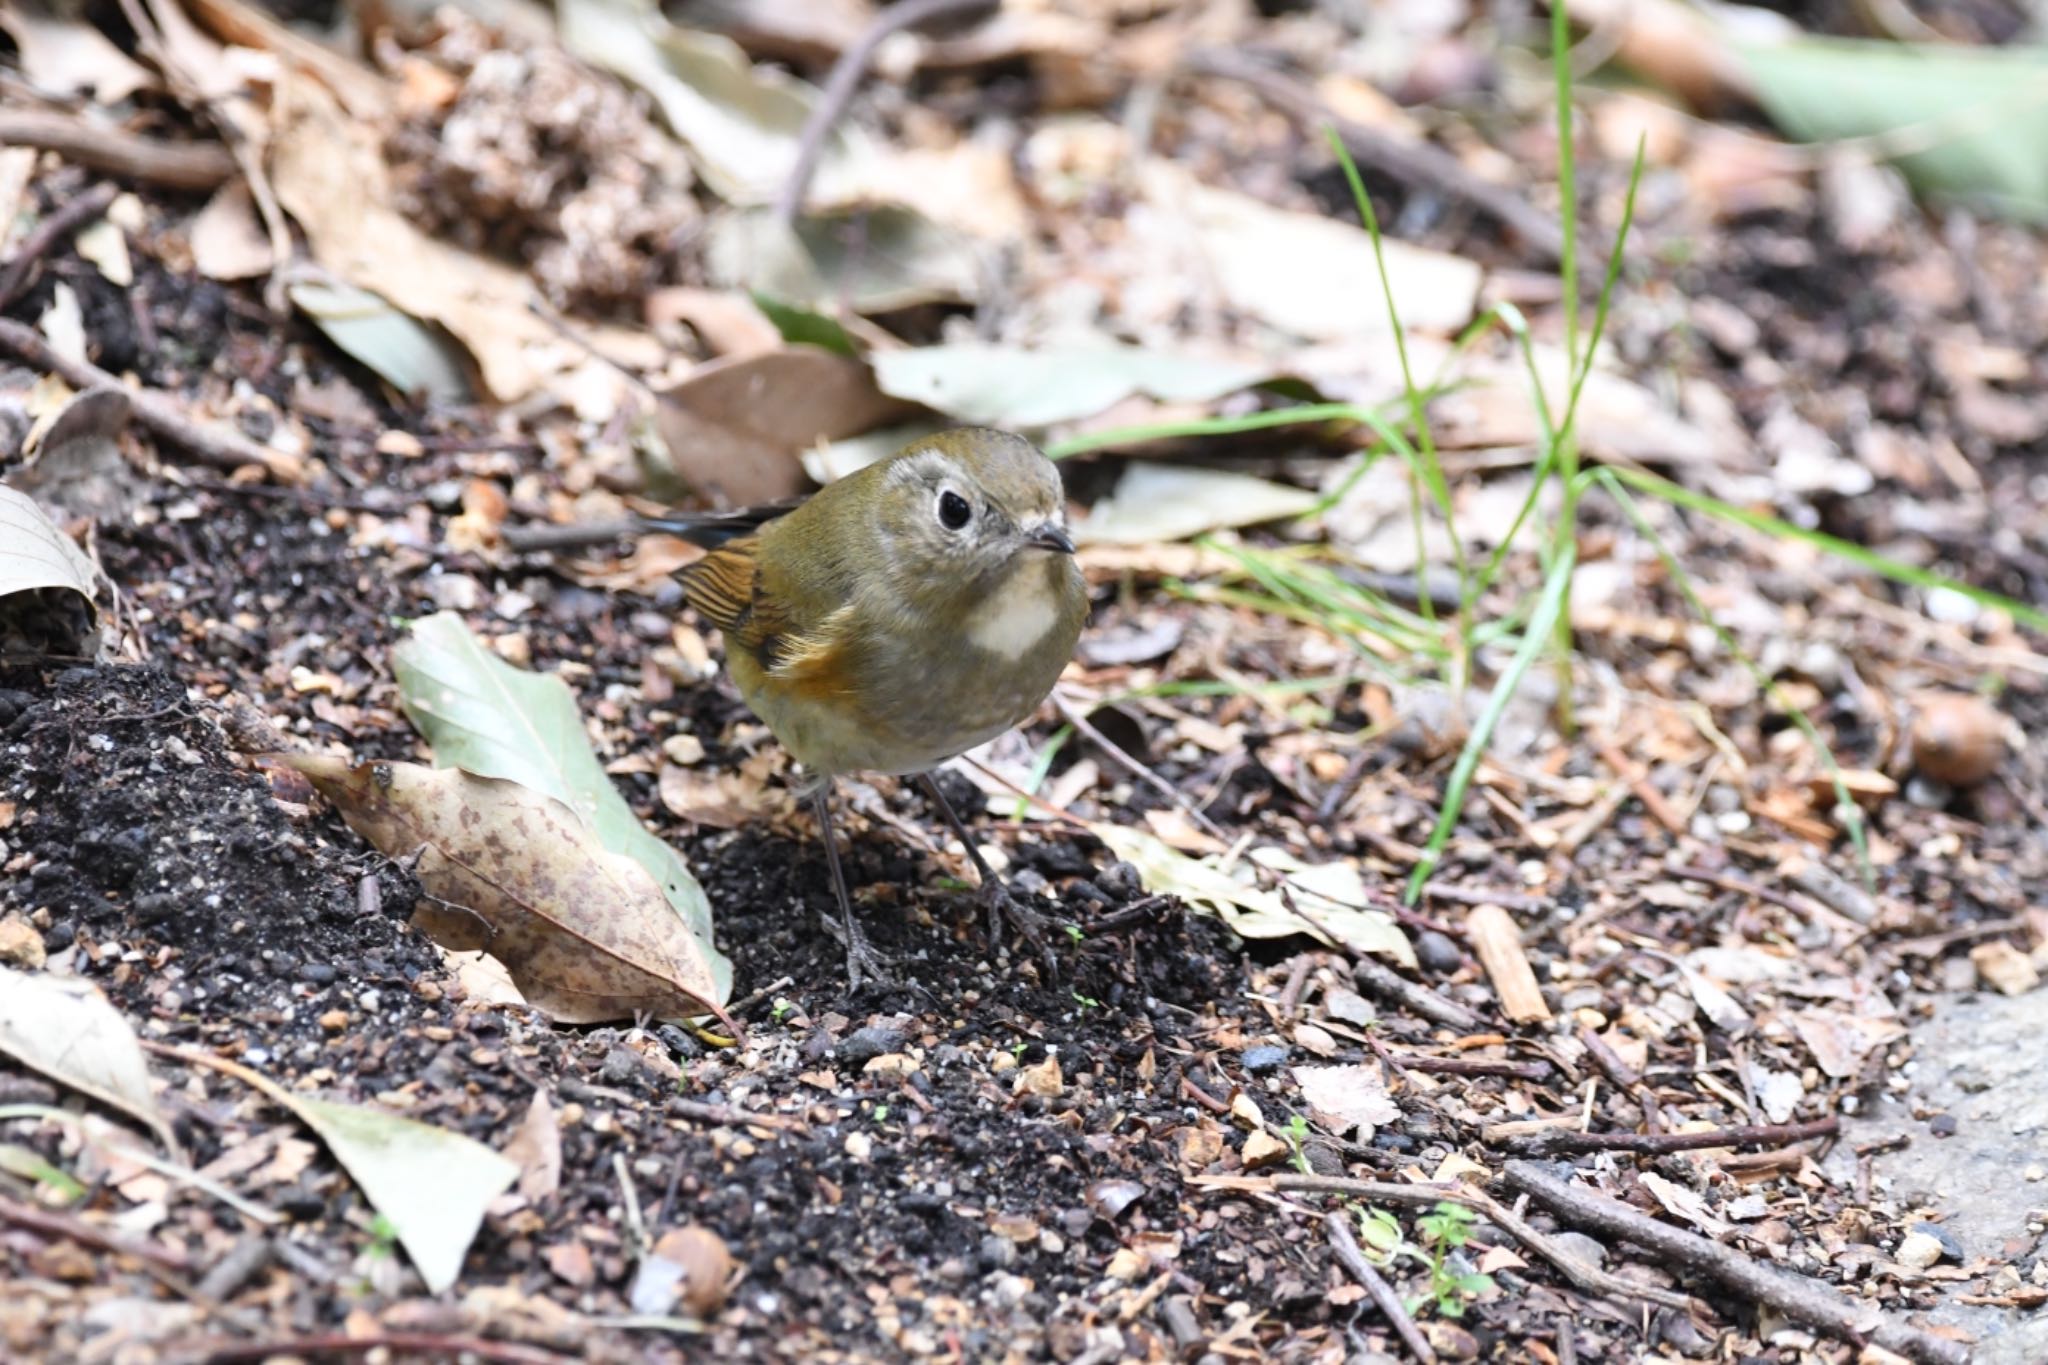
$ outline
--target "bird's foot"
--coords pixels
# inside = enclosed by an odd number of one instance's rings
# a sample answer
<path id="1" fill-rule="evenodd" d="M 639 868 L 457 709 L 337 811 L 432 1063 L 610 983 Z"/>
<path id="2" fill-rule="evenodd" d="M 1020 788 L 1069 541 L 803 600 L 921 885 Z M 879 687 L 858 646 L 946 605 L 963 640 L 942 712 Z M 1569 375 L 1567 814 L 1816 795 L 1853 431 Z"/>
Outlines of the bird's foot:
<path id="1" fill-rule="evenodd" d="M 902 984 L 892 969 L 899 961 L 885 955 L 875 948 L 855 920 L 848 919 L 844 923 L 826 916 L 822 921 L 827 929 L 845 948 L 850 991 L 869 983 L 887 987 Z"/>
<path id="2" fill-rule="evenodd" d="M 1058 967 L 1053 948 L 1053 928 L 1050 920 L 1029 904 L 1027 898 L 1012 892 L 1000 878 L 985 875 L 977 894 L 987 916 L 988 940 L 992 951 L 1000 952 L 1005 940 L 1005 926 L 1012 928 L 1032 946 L 1052 980 L 1058 978 Z"/>

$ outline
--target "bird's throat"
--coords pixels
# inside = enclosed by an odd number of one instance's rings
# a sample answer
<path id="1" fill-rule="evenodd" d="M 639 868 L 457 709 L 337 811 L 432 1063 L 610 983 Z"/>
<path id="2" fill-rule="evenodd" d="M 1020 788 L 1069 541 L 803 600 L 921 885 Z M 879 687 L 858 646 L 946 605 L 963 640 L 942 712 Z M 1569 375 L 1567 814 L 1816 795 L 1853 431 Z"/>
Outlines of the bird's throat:
<path id="1" fill-rule="evenodd" d="M 968 640 L 975 646 L 1006 660 L 1016 660 L 1038 645 L 1060 621 L 1060 601 L 1055 578 L 1044 556 L 1029 555 L 1016 565 L 998 587 L 974 609 L 968 620 Z"/>

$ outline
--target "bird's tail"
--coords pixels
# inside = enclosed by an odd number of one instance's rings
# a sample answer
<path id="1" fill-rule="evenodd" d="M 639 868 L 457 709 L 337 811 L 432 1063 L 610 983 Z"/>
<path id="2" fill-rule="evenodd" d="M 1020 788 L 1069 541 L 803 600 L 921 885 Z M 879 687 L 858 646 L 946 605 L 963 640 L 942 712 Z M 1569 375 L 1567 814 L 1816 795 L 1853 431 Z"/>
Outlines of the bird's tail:
<path id="1" fill-rule="evenodd" d="M 685 513 L 661 517 L 642 517 L 637 519 L 637 529 L 641 534 L 654 533 L 669 534 L 707 549 L 715 548 L 737 538 L 756 532 L 767 522 L 787 513 L 800 503 L 801 498 L 726 512 Z"/>

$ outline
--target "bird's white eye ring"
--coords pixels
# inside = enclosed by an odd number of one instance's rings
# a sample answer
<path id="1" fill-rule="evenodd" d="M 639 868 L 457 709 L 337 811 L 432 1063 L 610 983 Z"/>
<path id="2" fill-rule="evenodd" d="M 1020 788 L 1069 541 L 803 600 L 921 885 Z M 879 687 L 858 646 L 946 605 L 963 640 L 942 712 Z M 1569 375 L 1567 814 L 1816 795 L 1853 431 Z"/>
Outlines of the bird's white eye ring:
<path id="1" fill-rule="evenodd" d="M 941 492 L 937 505 L 938 520 L 946 529 L 957 531 L 963 529 L 972 518 L 972 509 L 967 500 L 955 491 L 948 489 Z"/>

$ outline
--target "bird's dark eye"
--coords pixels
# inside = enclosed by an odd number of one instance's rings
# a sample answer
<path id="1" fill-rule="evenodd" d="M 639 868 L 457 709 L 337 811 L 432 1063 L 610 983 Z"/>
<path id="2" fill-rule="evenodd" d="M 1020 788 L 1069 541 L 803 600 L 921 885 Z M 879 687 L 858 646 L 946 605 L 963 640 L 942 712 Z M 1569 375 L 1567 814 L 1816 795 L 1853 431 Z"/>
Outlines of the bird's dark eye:
<path id="1" fill-rule="evenodd" d="M 972 515 L 971 506 L 965 498 L 952 490 L 943 491 L 938 501 L 937 512 L 941 524 L 949 530 L 960 530 L 968 524 Z"/>

